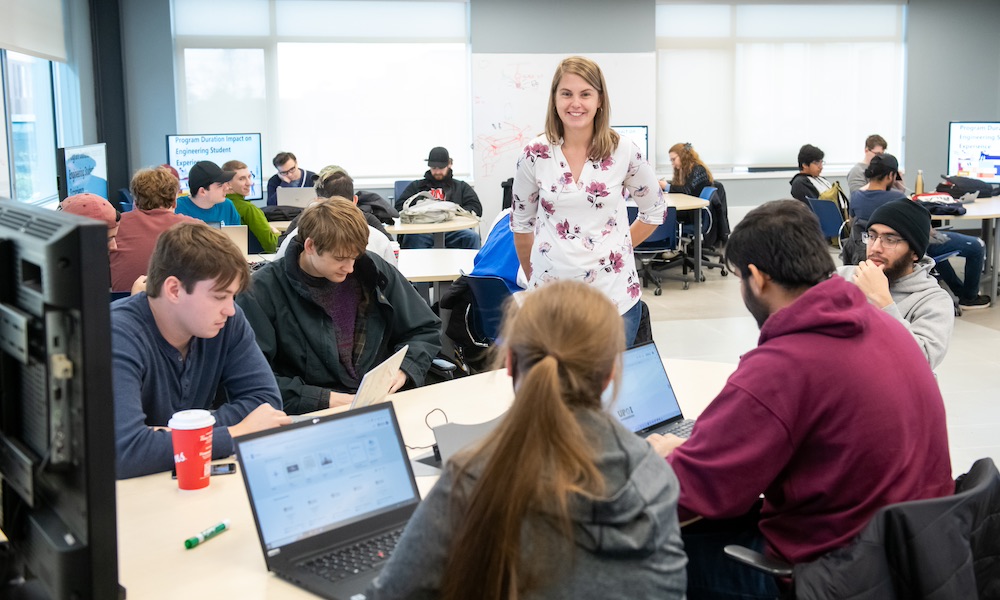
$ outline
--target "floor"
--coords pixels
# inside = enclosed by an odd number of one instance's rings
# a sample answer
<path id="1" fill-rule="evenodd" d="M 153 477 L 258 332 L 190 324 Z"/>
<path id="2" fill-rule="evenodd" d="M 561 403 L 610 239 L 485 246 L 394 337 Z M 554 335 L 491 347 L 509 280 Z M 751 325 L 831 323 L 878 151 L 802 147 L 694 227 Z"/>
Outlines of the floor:
<path id="1" fill-rule="evenodd" d="M 989 456 L 1000 466 L 1000 398 L 996 395 L 1000 387 L 1000 344 L 1000 308 L 994 307 L 986 310 L 968 311 L 956 319 L 954 334 L 946 358 L 936 371 L 946 406 L 953 472 L 956 476 L 967 471 L 976 459 Z M 758 327 L 744 307 L 740 296 L 738 280 L 731 274 L 723 277 L 716 268 L 706 272 L 706 281 L 683 290 L 680 282 L 664 281 L 662 296 L 654 296 L 652 287 L 645 289 L 642 297 L 650 307 L 653 335 L 664 357 L 707 360 L 737 364 L 740 355 L 757 346 Z M 672 340 L 683 340 L 683 344 L 668 343 Z"/>

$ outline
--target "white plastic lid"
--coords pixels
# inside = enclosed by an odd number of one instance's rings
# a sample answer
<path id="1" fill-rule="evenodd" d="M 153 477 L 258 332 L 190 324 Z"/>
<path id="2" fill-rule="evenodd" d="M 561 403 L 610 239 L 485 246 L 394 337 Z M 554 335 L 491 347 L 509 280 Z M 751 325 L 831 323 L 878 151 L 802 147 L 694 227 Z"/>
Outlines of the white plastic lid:
<path id="1" fill-rule="evenodd" d="M 168 423 L 168 427 L 172 429 L 187 430 L 199 429 L 211 426 L 215 424 L 215 418 L 210 411 L 202 409 L 190 409 L 177 412 L 172 416 Z"/>

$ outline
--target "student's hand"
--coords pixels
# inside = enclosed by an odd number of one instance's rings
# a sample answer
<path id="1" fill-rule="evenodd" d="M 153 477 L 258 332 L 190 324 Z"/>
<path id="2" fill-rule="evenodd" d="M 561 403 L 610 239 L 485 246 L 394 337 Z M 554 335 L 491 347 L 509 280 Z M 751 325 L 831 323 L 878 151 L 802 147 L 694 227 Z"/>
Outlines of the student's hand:
<path id="1" fill-rule="evenodd" d="M 660 179 L 658 182 L 660 187 L 662 191 L 667 191 L 668 189 L 668 182 L 664 179 Z"/>
<path id="2" fill-rule="evenodd" d="M 663 435 L 657 434 L 653 434 L 646 438 L 653 448 L 655 452 L 665 458 L 671 454 L 676 448 L 683 444 L 686 440 L 675 435 L 671 434 Z"/>
<path id="3" fill-rule="evenodd" d="M 330 398 L 329 407 L 332 408 L 345 405 L 350 405 L 354 399 L 354 395 L 352 394 L 336 392 L 330 391 Z"/>
<path id="4" fill-rule="evenodd" d="M 265 403 L 257 407 L 250 413 L 239 423 L 228 428 L 231 436 L 236 437 L 264 430 L 283 425 L 288 425 L 292 423 L 292 419 L 282 411 L 276 409 L 269 404 Z"/>
<path id="5" fill-rule="evenodd" d="M 393 380 L 388 393 L 391 394 L 395 392 L 401 388 L 407 381 L 407 377 L 406 373 L 401 370 L 398 370 L 394 379 Z"/>
<path id="6" fill-rule="evenodd" d="M 134 295 L 140 292 L 146 291 L 146 287 L 147 275 L 140 275 L 134 282 L 132 285 L 130 295 Z"/>
<path id="7" fill-rule="evenodd" d="M 854 282 L 870 301 L 880 308 L 884 308 L 893 302 L 889 289 L 889 282 L 883 271 L 883 266 L 877 265 L 869 259 L 858 264 L 854 274 Z"/>

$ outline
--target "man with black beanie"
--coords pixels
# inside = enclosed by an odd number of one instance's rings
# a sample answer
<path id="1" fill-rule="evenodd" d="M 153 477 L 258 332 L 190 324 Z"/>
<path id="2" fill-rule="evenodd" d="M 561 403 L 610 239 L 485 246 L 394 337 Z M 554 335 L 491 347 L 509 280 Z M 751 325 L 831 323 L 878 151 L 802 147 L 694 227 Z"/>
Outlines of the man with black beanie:
<path id="1" fill-rule="evenodd" d="M 925 255 L 930 240 L 931 218 L 927 210 L 918 204 L 906 199 L 898 199 L 885 203 L 873 212 L 868 222 L 868 231 L 863 235 L 867 259 L 856 266 L 846 266 L 838 269 L 838 274 L 858 285 L 870 302 L 896 318 L 909 330 L 924 353 L 933 370 L 945 357 L 954 325 L 954 307 L 951 297 L 930 273 L 934 265 L 934 260 Z"/>

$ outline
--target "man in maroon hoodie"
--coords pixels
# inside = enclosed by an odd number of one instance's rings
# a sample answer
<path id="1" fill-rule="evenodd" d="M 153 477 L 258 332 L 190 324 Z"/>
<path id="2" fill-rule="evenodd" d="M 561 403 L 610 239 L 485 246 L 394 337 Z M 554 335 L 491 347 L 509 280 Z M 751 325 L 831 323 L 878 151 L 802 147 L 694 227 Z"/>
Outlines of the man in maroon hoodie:
<path id="1" fill-rule="evenodd" d="M 774 582 L 724 558 L 721 548 L 727 543 L 750 545 L 793 563 L 810 561 L 831 550 L 848 544 L 880 507 L 903 501 L 953 494 L 944 405 L 935 378 L 912 335 L 892 317 L 872 306 L 856 286 L 834 274 L 835 267 L 815 216 L 801 202 L 785 200 L 766 203 L 750 212 L 731 233 L 725 257 L 741 280 L 741 296 L 761 329 L 757 348 L 745 354 L 724 388 L 700 416 L 689 439 L 655 435 L 649 440 L 671 464 L 682 486 L 678 511 L 682 522 L 703 518 L 683 529 L 688 559 L 688 598 L 775 598 Z M 765 495 L 757 515 L 759 495 Z"/>

